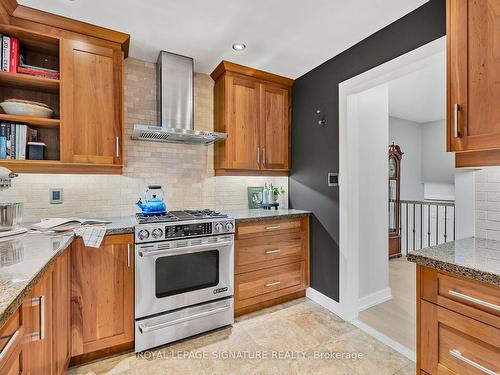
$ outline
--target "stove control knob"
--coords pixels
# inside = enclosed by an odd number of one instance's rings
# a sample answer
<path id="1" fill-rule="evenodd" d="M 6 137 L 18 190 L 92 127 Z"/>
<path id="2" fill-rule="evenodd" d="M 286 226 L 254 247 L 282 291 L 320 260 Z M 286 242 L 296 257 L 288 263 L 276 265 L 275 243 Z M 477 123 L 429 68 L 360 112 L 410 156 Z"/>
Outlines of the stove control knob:
<path id="1" fill-rule="evenodd" d="M 217 232 L 219 233 L 223 231 L 223 225 L 220 223 L 216 223 L 214 227 L 216 233 Z"/>
<path id="2" fill-rule="evenodd" d="M 138 232 L 138 237 L 140 240 L 144 240 L 149 238 L 149 231 L 144 229 Z"/>
<path id="3" fill-rule="evenodd" d="M 163 236 L 163 232 L 162 229 L 158 228 L 157 228 L 153 230 L 151 234 L 154 239 L 158 239 L 162 237 Z"/>
<path id="4" fill-rule="evenodd" d="M 225 226 L 226 231 L 228 232 L 232 232 L 234 227 L 233 223 L 231 222 L 227 222 Z"/>

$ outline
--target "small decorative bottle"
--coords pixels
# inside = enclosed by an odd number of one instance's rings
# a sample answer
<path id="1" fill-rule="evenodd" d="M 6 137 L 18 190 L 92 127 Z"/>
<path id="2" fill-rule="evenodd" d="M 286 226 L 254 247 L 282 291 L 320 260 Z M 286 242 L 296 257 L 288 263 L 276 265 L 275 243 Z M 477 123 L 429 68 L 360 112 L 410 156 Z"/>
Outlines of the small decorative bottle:
<path id="1" fill-rule="evenodd" d="M 262 203 L 264 205 L 269 204 L 269 189 L 267 184 L 266 182 L 264 188 L 263 192 Z"/>

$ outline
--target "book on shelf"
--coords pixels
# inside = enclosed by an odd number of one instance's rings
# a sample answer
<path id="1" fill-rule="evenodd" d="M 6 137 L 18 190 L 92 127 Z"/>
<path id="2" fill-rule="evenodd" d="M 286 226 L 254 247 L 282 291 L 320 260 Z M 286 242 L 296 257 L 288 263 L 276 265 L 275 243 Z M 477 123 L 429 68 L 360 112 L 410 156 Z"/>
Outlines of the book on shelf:
<path id="1" fill-rule="evenodd" d="M 11 37 L 10 60 L 9 68 L 9 72 L 17 73 L 17 68 L 19 64 L 19 41 L 16 37 Z"/>
<path id="2" fill-rule="evenodd" d="M 38 140 L 38 130 L 30 128 L 24 124 L 17 124 L 2 122 L 0 125 L 0 159 L 22 160 L 26 160 L 26 151 L 28 142 L 33 142 Z M 5 146 L 5 153 L 1 152 L 3 151 L 3 143 Z M 4 134 L 5 136 L 5 144 L 4 142 Z"/>
<path id="3" fill-rule="evenodd" d="M 1 67 L 3 72 L 4 71 L 9 72 L 10 70 L 10 58 L 11 40 L 9 36 L 3 34 L 2 39 L 2 63 Z"/>

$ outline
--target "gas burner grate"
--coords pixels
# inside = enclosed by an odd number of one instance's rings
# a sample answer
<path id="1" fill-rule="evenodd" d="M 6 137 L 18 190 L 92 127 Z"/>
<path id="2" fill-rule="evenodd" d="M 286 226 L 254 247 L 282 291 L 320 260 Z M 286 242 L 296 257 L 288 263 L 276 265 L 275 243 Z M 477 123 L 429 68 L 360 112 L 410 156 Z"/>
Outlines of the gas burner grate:
<path id="1" fill-rule="evenodd" d="M 149 223 L 166 222 L 170 222 L 192 220 L 206 219 L 221 218 L 226 218 L 229 216 L 220 212 L 209 209 L 203 209 L 201 210 L 185 210 L 171 211 L 164 213 L 159 214 L 155 214 L 137 213 L 136 217 L 140 225 L 141 224 Z"/>

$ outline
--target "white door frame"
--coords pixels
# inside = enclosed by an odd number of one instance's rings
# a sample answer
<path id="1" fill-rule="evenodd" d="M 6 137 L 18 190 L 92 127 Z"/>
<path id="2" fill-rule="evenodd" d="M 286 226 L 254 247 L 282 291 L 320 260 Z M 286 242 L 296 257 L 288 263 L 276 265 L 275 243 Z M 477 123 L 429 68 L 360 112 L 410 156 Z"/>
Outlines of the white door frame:
<path id="1" fill-rule="evenodd" d="M 355 101 L 353 95 L 423 68 L 434 62 L 445 50 L 445 36 L 387 62 L 339 84 L 339 177 L 340 235 L 339 278 L 340 282 L 339 301 L 337 312 L 345 319 L 349 321 L 357 319 L 359 306 L 359 236 L 363 235 L 359 231 L 359 196 L 358 192 L 359 180 L 358 166 L 359 162 L 358 145 L 358 126 L 355 120 Z"/>

